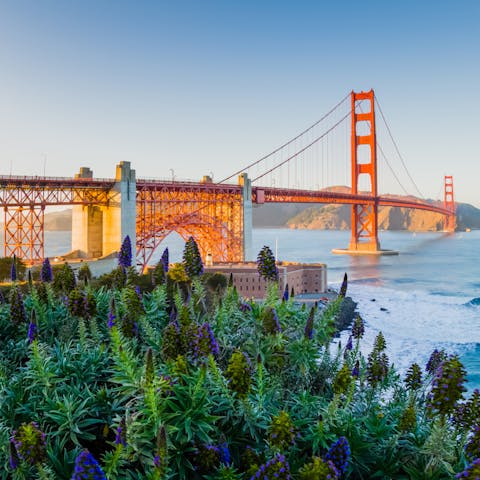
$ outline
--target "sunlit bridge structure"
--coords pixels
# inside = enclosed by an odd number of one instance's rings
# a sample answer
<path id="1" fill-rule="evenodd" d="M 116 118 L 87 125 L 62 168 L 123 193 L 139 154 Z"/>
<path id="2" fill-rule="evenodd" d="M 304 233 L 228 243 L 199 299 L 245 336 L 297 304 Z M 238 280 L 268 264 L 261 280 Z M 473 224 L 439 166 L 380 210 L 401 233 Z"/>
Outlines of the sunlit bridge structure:
<path id="1" fill-rule="evenodd" d="M 350 243 L 342 252 L 357 254 L 381 254 L 378 226 L 378 208 L 386 206 L 426 210 L 444 215 L 444 230 L 450 232 L 455 230 L 455 212 L 453 176 L 445 176 L 443 180 L 443 201 L 426 201 L 407 168 L 374 92 L 365 92 L 351 92 L 316 122 L 290 140 L 256 161 L 239 168 L 228 177 L 216 183 L 207 175 L 199 182 L 167 180 L 137 178 L 129 162 L 118 163 L 114 179 L 95 179 L 91 170 L 83 166 L 73 178 L 0 176 L 0 201 L 4 210 L 4 256 L 18 256 L 30 264 L 44 258 L 44 210 L 50 206 L 69 205 L 73 207 L 72 224 L 72 250 L 87 258 L 98 258 L 118 251 L 124 236 L 129 235 L 136 246 L 137 265 L 143 269 L 150 262 L 154 253 L 170 233 L 176 232 L 184 238 L 195 237 L 203 257 L 210 253 L 215 262 L 252 260 L 252 218 L 254 205 L 281 202 L 339 204 L 351 205 L 352 230 Z M 382 193 L 382 182 L 384 191 L 392 191 L 393 185 L 401 190 L 398 195 Z M 379 135 L 379 120 L 384 134 Z"/>

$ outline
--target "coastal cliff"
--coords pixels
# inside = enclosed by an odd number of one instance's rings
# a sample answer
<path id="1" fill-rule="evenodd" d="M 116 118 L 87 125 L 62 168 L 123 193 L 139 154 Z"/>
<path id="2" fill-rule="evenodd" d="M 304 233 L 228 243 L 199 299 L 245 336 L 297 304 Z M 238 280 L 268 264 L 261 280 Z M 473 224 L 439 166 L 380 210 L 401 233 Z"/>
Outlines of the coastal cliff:
<path id="1" fill-rule="evenodd" d="M 384 230 L 433 231 L 441 231 L 443 227 L 443 216 L 437 213 L 420 210 L 392 207 L 379 207 L 379 229 Z M 309 207 L 286 221 L 286 225 L 291 228 L 314 229 L 331 229 L 344 230 L 350 228 L 350 205 L 325 205 Z M 468 228 L 480 228 L 480 210 L 468 204 L 458 203 L 457 208 L 457 230 L 464 230 Z"/>

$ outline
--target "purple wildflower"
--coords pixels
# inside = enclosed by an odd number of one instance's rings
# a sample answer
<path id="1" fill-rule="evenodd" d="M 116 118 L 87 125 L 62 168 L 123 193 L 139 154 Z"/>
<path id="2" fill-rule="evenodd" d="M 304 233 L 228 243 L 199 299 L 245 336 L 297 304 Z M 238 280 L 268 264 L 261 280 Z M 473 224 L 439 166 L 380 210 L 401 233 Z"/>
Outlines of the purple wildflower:
<path id="1" fill-rule="evenodd" d="M 120 267 L 127 268 L 132 265 L 132 246 L 130 236 L 126 235 L 122 243 L 120 251 L 118 255 L 118 263 Z"/>
<path id="2" fill-rule="evenodd" d="M 163 266 L 164 272 L 167 273 L 169 269 L 169 251 L 168 247 L 166 247 L 162 254 L 161 259 L 162 260 L 160 260 Z"/>
<path id="3" fill-rule="evenodd" d="M 219 353 L 219 347 L 212 330 L 210 324 L 207 322 L 198 327 L 192 346 L 193 350 L 193 354 L 195 358 L 201 357 L 205 357 L 209 355 L 217 356 Z"/>
<path id="4" fill-rule="evenodd" d="M 248 303 L 245 302 L 241 302 L 239 305 L 239 309 L 244 313 L 252 311 L 252 306 Z"/>
<path id="5" fill-rule="evenodd" d="M 23 301 L 23 296 L 18 286 L 14 285 L 10 291 L 10 318 L 12 322 L 17 325 L 22 324 L 26 322 L 26 316 L 25 309 Z"/>
<path id="6" fill-rule="evenodd" d="M 304 331 L 304 337 L 310 341 L 313 337 L 314 329 L 313 331 L 314 321 L 315 311 L 315 307 L 311 307 Z"/>
<path id="7" fill-rule="evenodd" d="M 353 348 L 352 335 L 349 336 L 345 349 L 347 351 L 351 351 Z"/>
<path id="8" fill-rule="evenodd" d="M 284 455 L 278 453 L 266 463 L 261 465 L 255 473 L 251 476 L 250 480 L 255 480 L 262 479 L 260 480 L 268 479 L 291 480 L 290 470 L 289 465 Z"/>
<path id="9" fill-rule="evenodd" d="M 344 474 L 348 465 L 349 458 L 350 454 L 350 448 L 347 439 L 344 437 L 340 437 L 330 448 L 325 457 L 326 460 L 330 460 L 334 464 L 338 471 Z"/>
<path id="10" fill-rule="evenodd" d="M 472 431 L 469 439 L 465 446 L 465 450 L 466 456 L 472 460 L 480 456 L 480 424 L 477 424 Z"/>
<path id="11" fill-rule="evenodd" d="M 359 360 L 357 360 L 351 373 L 352 377 L 357 378 L 359 377 L 360 373 L 360 367 Z"/>
<path id="12" fill-rule="evenodd" d="M 11 267 L 11 274 L 10 272 L 11 281 L 14 282 L 17 280 L 16 261 L 16 256 L 14 255 L 12 260 Z"/>
<path id="13" fill-rule="evenodd" d="M 37 422 L 31 422 L 27 424 L 23 423 L 13 434 L 10 440 L 14 445 L 19 458 L 31 465 L 42 462 L 46 455 L 46 438 L 44 433 L 39 428 Z"/>
<path id="14" fill-rule="evenodd" d="M 231 457 L 230 452 L 228 446 L 226 442 L 224 442 L 219 445 L 220 460 L 222 464 L 227 465 L 227 466 L 231 464 Z"/>
<path id="15" fill-rule="evenodd" d="M 352 336 L 357 340 L 361 339 L 363 337 L 365 330 L 364 322 L 360 315 L 357 315 L 357 316 L 354 321 L 354 323 L 352 327 Z"/>
<path id="16" fill-rule="evenodd" d="M 282 330 L 278 317 L 276 309 L 272 307 L 266 307 L 262 313 L 262 317 L 263 329 L 266 334 L 270 334 L 274 335 L 281 332 Z"/>
<path id="17" fill-rule="evenodd" d="M 32 313 L 28 331 L 28 342 L 31 343 L 36 339 L 37 333 L 37 328 L 35 310 L 32 310 Z"/>
<path id="18" fill-rule="evenodd" d="M 106 480 L 105 474 L 98 463 L 93 456 L 88 450 L 84 450 L 76 458 L 74 471 L 71 480 Z"/>
<path id="19" fill-rule="evenodd" d="M 460 478 L 470 480 L 476 480 L 480 478 L 480 458 L 478 458 L 472 462 L 463 472 L 457 474 L 455 478 Z"/>
<path id="20" fill-rule="evenodd" d="M 114 327 L 116 323 L 116 306 L 114 297 L 112 296 L 110 301 L 108 317 L 108 328 L 110 329 Z"/>
<path id="21" fill-rule="evenodd" d="M 125 420 L 123 417 L 122 419 L 116 430 L 115 443 L 117 445 L 121 445 L 125 447 L 126 445 L 126 425 Z"/>
<path id="22" fill-rule="evenodd" d="M 45 258 L 42 264 L 41 270 L 40 273 L 40 280 L 43 282 L 50 283 L 53 279 L 53 275 L 49 259 Z"/>
<path id="23" fill-rule="evenodd" d="M 464 367 L 457 355 L 452 355 L 445 359 L 436 370 L 435 377 L 432 384 L 432 388 L 428 398 L 428 402 L 427 407 L 432 410 L 441 414 L 450 414 L 455 410 L 457 402 L 463 398 L 463 393 L 467 389 L 462 385 L 466 380 L 466 372 Z"/>
<path id="24" fill-rule="evenodd" d="M 447 357 L 447 356 L 446 352 L 442 349 L 442 350 L 435 349 L 432 353 L 426 365 L 426 370 L 429 374 L 434 375 L 437 369 L 441 364 Z"/>
<path id="25" fill-rule="evenodd" d="M 13 438 L 10 439 L 9 450 L 9 464 L 11 469 L 15 469 L 18 467 L 19 463 L 19 459 L 17 451 L 15 447 L 15 442 L 14 444 Z"/>
<path id="26" fill-rule="evenodd" d="M 289 290 L 288 283 L 286 283 L 282 298 L 284 301 L 288 301 L 289 299 Z"/>

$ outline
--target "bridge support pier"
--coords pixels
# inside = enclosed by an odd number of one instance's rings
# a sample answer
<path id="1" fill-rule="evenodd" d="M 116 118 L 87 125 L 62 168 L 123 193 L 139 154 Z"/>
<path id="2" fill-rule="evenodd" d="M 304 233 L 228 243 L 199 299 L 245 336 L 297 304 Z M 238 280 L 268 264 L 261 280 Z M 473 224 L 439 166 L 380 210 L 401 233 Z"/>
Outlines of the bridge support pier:
<path id="1" fill-rule="evenodd" d="M 242 192 L 243 230 L 243 261 L 251 261 L 255 260 L 253 256 L 253 243 L 252 239 L 253 223 L 252 187 L 251 181 L 248 177 L 247 173 L 242 173 L 239 177 L 239 183 L 243 188 Z"/>
<path id="2" fill-rule="evenodd" d="M 76 252 L 80 258 L 90 258 L 101 257 L 103 252 L 102 246 L 103 240 L 103 214 L 100 206 L 90 205 L 74 205 L 72 209 L 72 252 Z M 81 167 L 79 173 L 74 175 L 76 179 L 93 179 L 93 171 L 87 167 Z"/>
<path id="3" fill-rule="evenodd" d="M 107 206 L 89 205 L 74 205 L 72 215 L 72 250 L 77 252 L 79 257 L 95 258 L 108 255 L 119 250 L 122 242 L 126 235 L 129 235 L 132 243 L 132 256 L 135 257 L 136 233 L 136 186 L 135 171 L 131 169 L 130 162 L 120 162 L 116 168 L 115 184 L 109 193 L 109 201 Z M 74 178 L 83 179 L 93 179 L 93 171 L 83 166 Z"/>
<path id="4" fill-rule="evenodd" d="M 127 234 L 130 238 L 132 247 L 132 258 L 135 258 L 136 250 L 136 183 L 135 170 L 131 169 L 130 162 L 121 161 L 116 168 L 115 184 L 110 192 L 109 206 L 103 207 L 103 256 L 108 255 L 114 252 L 118 252 L 123 241 Z"/>

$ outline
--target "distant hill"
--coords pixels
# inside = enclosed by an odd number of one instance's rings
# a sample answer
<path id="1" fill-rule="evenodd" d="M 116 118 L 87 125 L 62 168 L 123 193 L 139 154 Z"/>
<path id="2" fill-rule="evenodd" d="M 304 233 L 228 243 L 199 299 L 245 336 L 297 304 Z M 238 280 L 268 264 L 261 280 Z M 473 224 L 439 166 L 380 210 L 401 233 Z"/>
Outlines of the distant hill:
<path id="1" fill-rule="evenodd" d="M 345 230 L 351 228 L 350 223 L 351 209 L 350 205 L 324 204 L 300 204 L 265 204 L 254 208 L 253 224 L 257 227 L 274 227 L 287 226 L 291 228 Z M 443 229 L 443 216 L 439 214 L 420 210 L 391 207 L 379 207 L 379 229 L 388 230 L 433 231 L 439 231 Z M 467 228 L 480 229 L 480 209 L 469 204 L 457 203 L 457 230 L 463 230 Z M 343 193 L 350 193 L 350 188 L 345 186 L 329 187 L 328 191 Z M 406 200 L 418 200 L 412 196 L 402 196 Z M 429 200 L 433 204 L 442 203 Z"/>
<path id="2" fill-rule="evenodd" d="M 70 231 L 72 227 L 72 209 L 67 209 L 65 210 L 46 213 L 44 219 L 45 223 L 44 227 L 46 231 Z"/>
<path id="3" fill-rule="evenodd" d="M 443 215 L 437 213 L 420 210 L 392 207 L 379 207 L 379 229 L 388 230 L 431 231 L 441 231 L 443 227 Z M 318 205 L 312 207 L 308 207 L 303 211 L 287 220 L 286 225 L 291 228 L 318 229 L 336 229 L 341 230 L 350 229 L 350 214 L 351 210 L 349 205 Z M 463 230 L 467 228 L 480 229 L 480 210 L 468 204 L 457 203 L 457 230 Z"/>
<path id="4" fill-rule="evenodd" d="M 253 216 L 253 227 L 283 227 L 307 229 L 316 229 L 345 230 L 350 228 L 350 205 L 333 205 L 317 204 L 312 206 L 308 204 L 301 203 L 279 204 L 254 205 Z M 443 230 L 443 216 L 435 213 L 418 210 L 390 207 L 380 207 L 379 218 L 379 228 L 386 230 L 434 231 Z M 480 229 L 480 209 L 469 204 L 457 203 L 457 230 L 463 230 L 467 228 Z M 72 209 L 68 209 L 60 211 L 45 213 L 45 231 L 71 231 Z M 337 187 L 335 191 L 343 191 L 344 187 Z"/>

